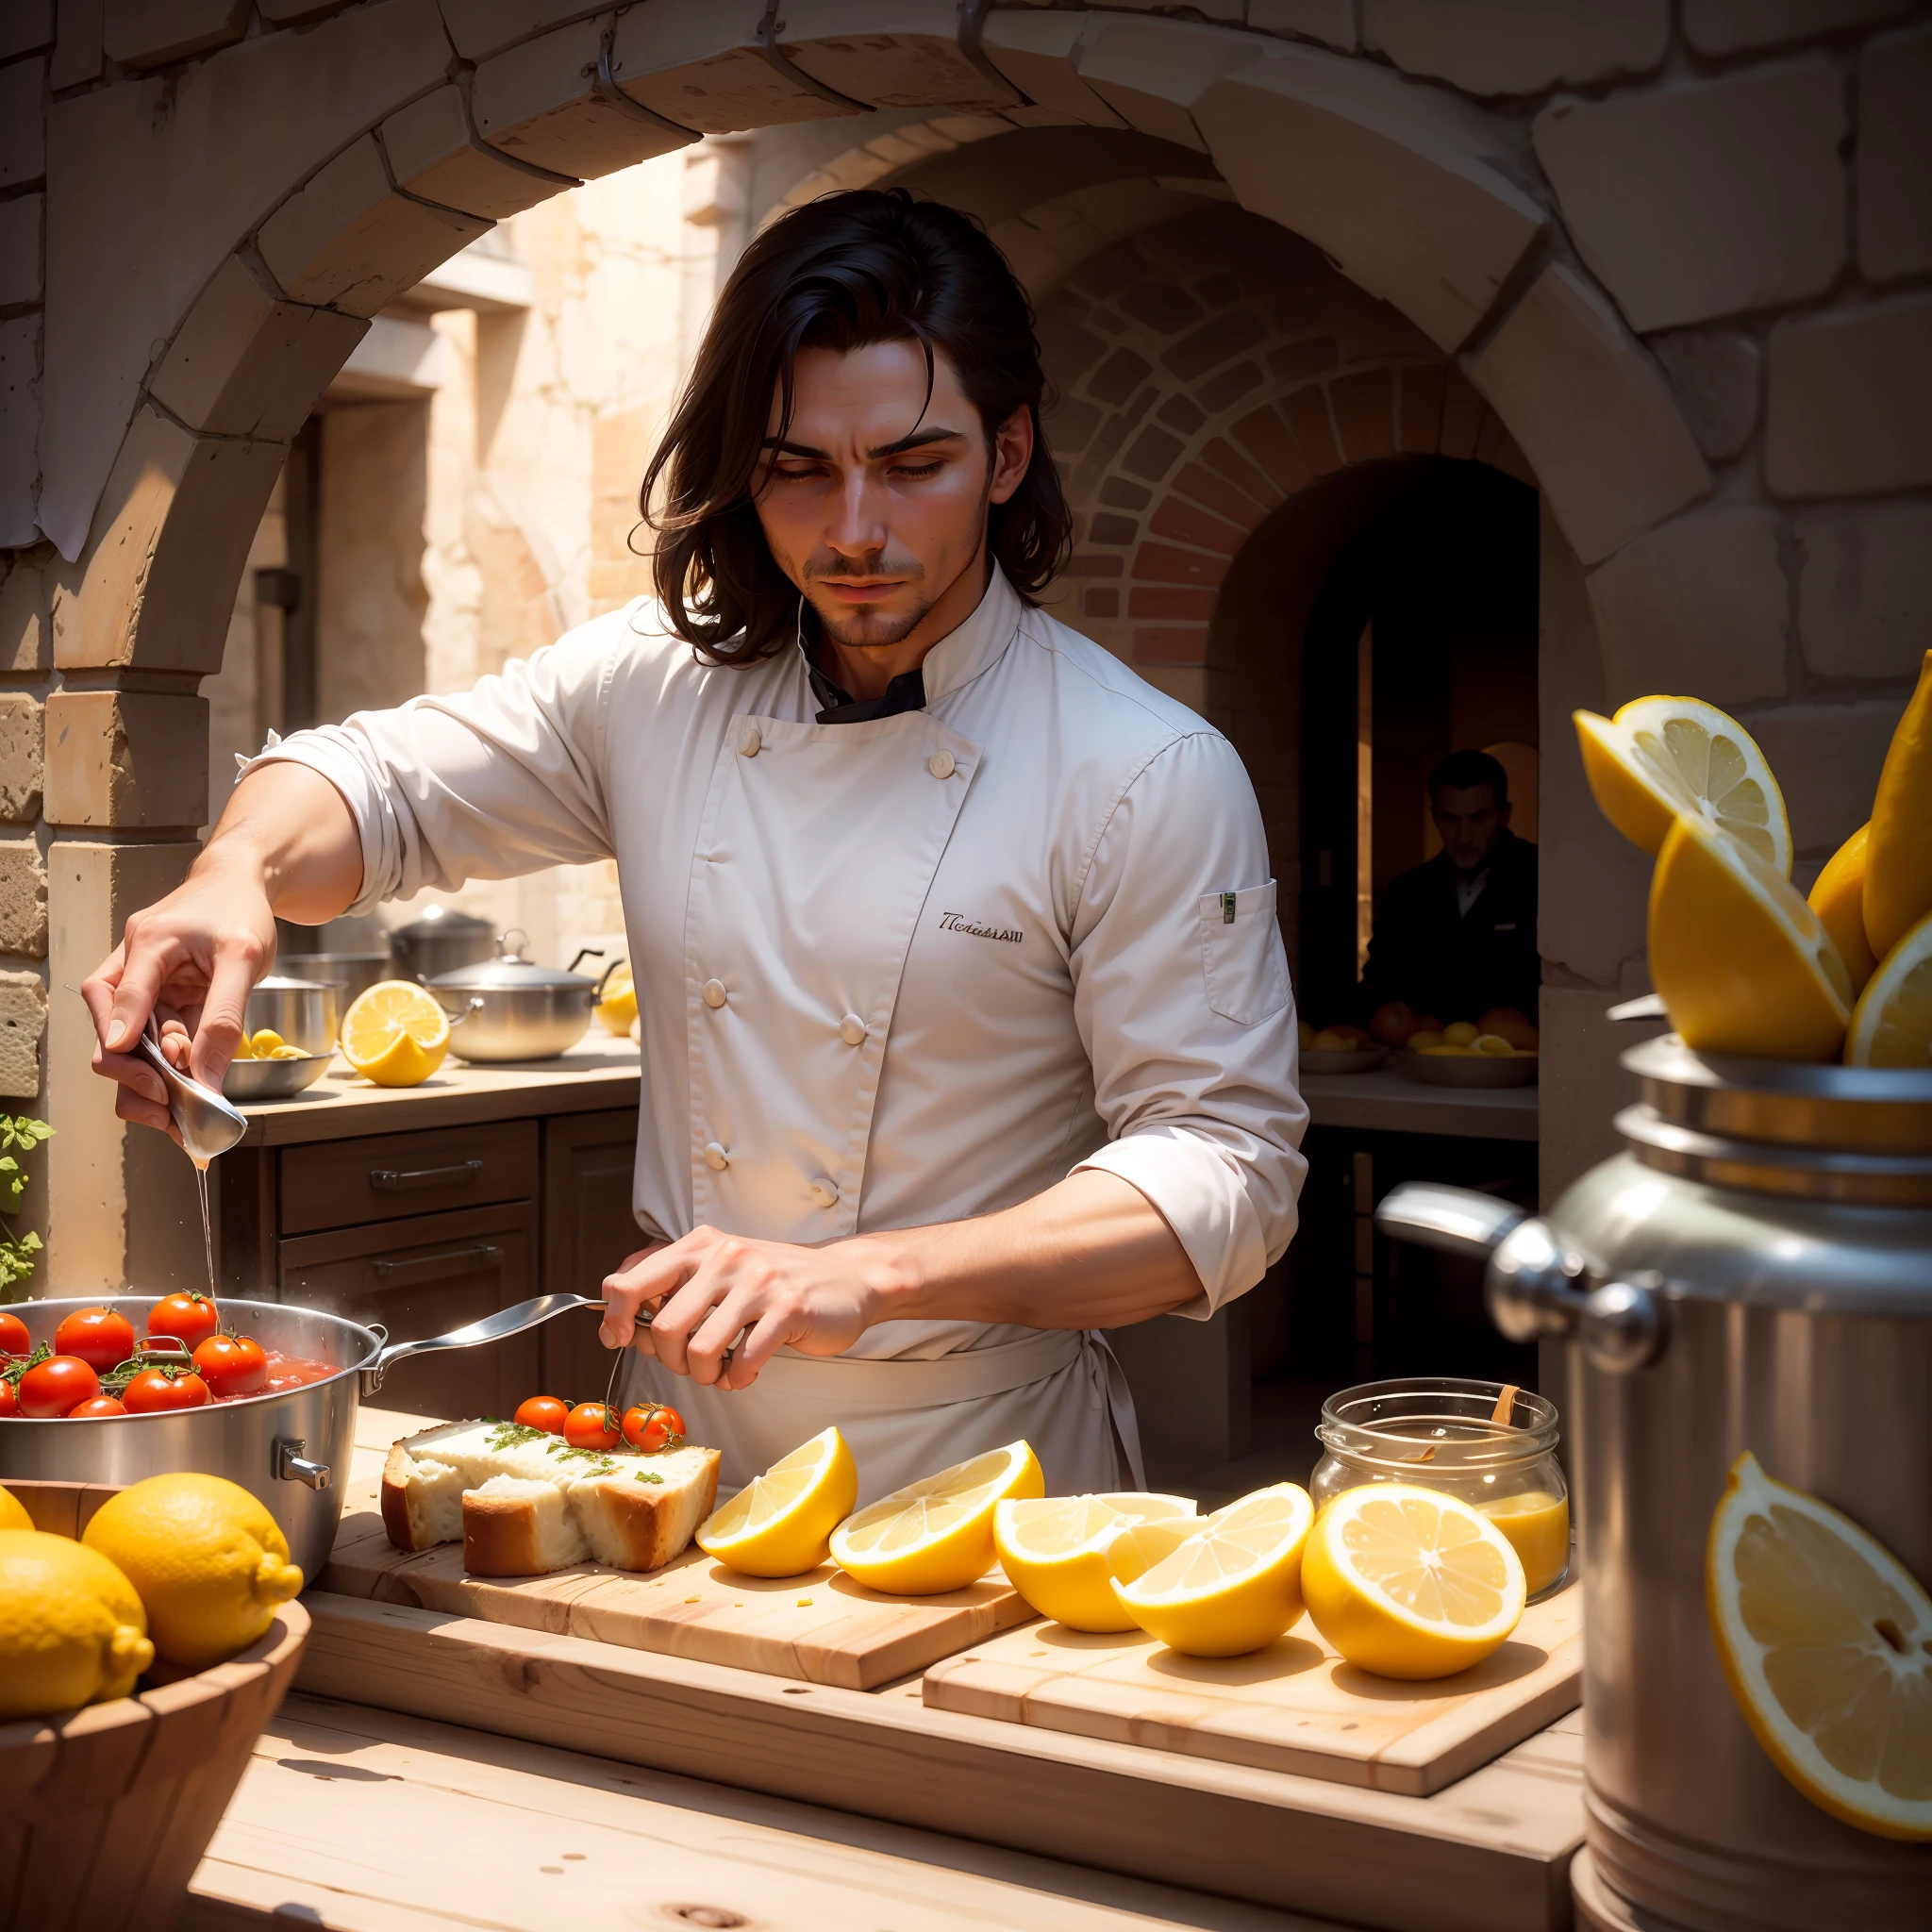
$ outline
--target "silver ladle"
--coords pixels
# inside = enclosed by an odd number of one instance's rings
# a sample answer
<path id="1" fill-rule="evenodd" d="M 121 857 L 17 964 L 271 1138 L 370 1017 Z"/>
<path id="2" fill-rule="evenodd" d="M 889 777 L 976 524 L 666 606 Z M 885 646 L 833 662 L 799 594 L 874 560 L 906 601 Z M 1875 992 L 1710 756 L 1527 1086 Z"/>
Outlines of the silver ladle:
<path id="1" fill-rule="evenodd" d="M 221 1094 L 177 1070 L 160 1048 L 157 1024 L 151 1014 L 146 1028 L 135 1045 L 161 1076 L 168 1094 L 170 1110 L 190 1158 L 202 1166 L 242 1141 L 249 1127 L 245 1116 Z"/>

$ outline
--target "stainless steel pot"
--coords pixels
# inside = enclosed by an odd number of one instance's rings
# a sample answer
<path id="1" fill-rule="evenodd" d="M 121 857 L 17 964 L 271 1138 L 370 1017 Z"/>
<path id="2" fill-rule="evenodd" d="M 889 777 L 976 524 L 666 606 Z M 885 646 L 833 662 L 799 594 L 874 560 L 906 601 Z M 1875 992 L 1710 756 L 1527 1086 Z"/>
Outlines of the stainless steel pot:
<path id="1" fill-rule="evenodd" d="M 431 906 L 415 921 L 392 929 L 388 937 L 395 975 L 426 984 L 433 976 L 491 958 L 496 946 L 494 928 L 487 922 L 447 908 Z"/>
<path id="2" fill-rule="evenodd" d="M 323 980 L 273 974 L 258 982 L 247 998 L 244 1020 L 250 1034 L 269 1027 L 306 1054 L 326 1056 L 333 1048 L 341 1009 L 337 986 Z"/>
<path id="3" fill-rule="evenodd" d="M 159 1473 L 191 1470 L 225 1476 L 256 1495 L 275 1516 L 308 1582 L 317 1580 L 332 1548 L 341 1514 L 359 1400 L 377 1391 L 390 1366 L 417 1353 L 493 1342 L 575 1308 L 603 1305 L 574 1294 L 553 1292 L 499 1311 L 461 1329 L 425 1340 L 391 1343 L 380 1327 L 366 1327 L 316 1309 L 222 1296 L 219 1306 L 225 1326 L 289 1356 L 329 1362 L 339 1373 L 294 1390 L 164 1414 L 58 1420 L 0 1419 L 0 1478 L 55 1479 L 123 1486 Z M 64 1316 L 86 1307 L 115 1307 L 141 1330 L 155 1298 L 152 1294 L 26 1302 L 12 1306 L 35 1343 L 50 1340 Z"/>
<path id="4" fill-rule="evenodd" d="M 1932 1920 L 1932 1849 L 1867 1834 L 1818 1809 L 1783 1777 L 1751 1734 L 1726 1685 L 1707 1620 L 1706 1540 L 1732 1462 L 1749 1449 L 1773 1477 L 1822 1497 L 1864 1526 L 1921 1579 L 1932 1583 L 1932 1074 L 1702 1058 L 1670 1037 L 1624 1054 L 1642 1101 L 1617 1118 L 1627 1150 L 1582 1177 L 1539 1220 L 1489 1197 L 1421 1185 L 1393 1190 L 1376 1215 L 1385 1232 L 1455 1250 L 1488 1252 L 1487 1293 L 1493 1319 L 1512 1340 L 1574 1340 L 1568 1401 L 1585 1608 L 1586 1792 L 1590 1840 L 1598 1875 L 1651 1922 L 1705 1932 L 1917 1932 Z"/>
<path id="5" fill-rule="evenodd" d="M 339 1011 L 343 1014 L 362 991 L 392 976 L 391 958 L 388 952 L 329 952 L 307 955 L 294 961 L 308 977 L 334 985 L 337 990 Z"/>
<path id="6" fill-rule="evenodd" d="M 485 963 L 437 975 L 426 984 L 460 1027 L 451 1035 L 451 1051 L 466 1061 L 490 1063 L 550 1058 L 563 1053 L 587 1032 L 604 979 L 539 965 L 524 956 L 525 935 L 512 929 L 498 941 L 497 957 Z"/>

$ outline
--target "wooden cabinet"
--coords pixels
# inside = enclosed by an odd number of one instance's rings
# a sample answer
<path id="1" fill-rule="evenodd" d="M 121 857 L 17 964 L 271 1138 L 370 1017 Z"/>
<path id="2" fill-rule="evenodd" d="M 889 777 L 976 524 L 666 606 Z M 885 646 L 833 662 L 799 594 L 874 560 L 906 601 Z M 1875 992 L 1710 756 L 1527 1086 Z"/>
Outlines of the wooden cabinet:
<path id="1" fill-rule="evenodd" d="M 635 1108 L 551 1118 L 542 1124 L 541 1291 L 600 1295 L 602 1279 L 646 1241 L 631 1211 L 638 1123 Z M 559 1317 L 541 1331 L 541 1372 L 543 1391 L 583 1400 L 602 1399 L 609 1376 L 610 1356 L 598 1340 L 599 1315 L 589 1309 Z"/>
<path id="2" fill-rule="evenodd" d="M 292 1146 L 281 1151 L 279 1228 L 286 1235 L 535 1197 L 538 1185 L 539 1122 L 517 1121 Z"/>

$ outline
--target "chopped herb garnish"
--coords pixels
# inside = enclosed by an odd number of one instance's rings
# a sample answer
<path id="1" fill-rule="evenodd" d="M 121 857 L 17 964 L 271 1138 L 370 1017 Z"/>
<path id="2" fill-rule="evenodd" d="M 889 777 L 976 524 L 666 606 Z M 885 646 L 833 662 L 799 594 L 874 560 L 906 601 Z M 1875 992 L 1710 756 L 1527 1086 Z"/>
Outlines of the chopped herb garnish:
<path id="1" fill-rule="evenodd" d="M 600 1465 L 594 1473 L 607 1474 L 616 1469 L 616 1464 L 600 1452 L 591 1449 L 571 1446 L 554 1440 L 548 1453 L 561 1459 L 579 1458 Z"/>
<path id="2" fill-rule="evenodd" d="M 497 1422 L 487 1445 L 491 1449 L 499 1451 L 526 1442 L 550 1440 L 547 1431 L 511 1422 Z"/>
<path id="3" fill-rule="evenodd" d="M 641 1470 L 635 1473 L 634 1480 L 639 1482 L 661 1485 L 663 1481 L 662 1475 L 654 1471 Z"/>

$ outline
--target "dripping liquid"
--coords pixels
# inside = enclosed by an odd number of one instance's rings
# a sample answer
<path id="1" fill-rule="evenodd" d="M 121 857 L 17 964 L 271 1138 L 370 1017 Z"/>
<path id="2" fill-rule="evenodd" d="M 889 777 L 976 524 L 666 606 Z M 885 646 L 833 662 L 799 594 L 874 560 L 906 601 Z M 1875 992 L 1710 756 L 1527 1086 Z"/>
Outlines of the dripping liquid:
<path id="1" fill-rule="evenodd" d="M 191 1156 L 196 1174 L 201 1217 L 204 1234 L 205 1257 L 208 1274 L 208 1291 L 210 1297 L 214 1296 L 216 1287 L 212 1257 L 212 1246 L 208 1182 L 208 1162 L 207 1158 Z"/>

